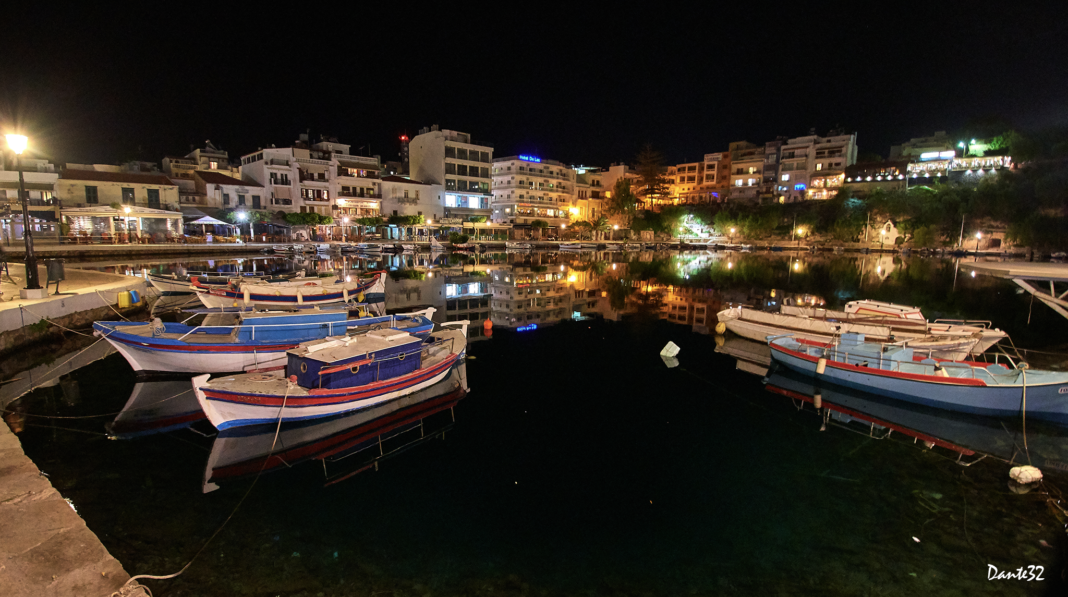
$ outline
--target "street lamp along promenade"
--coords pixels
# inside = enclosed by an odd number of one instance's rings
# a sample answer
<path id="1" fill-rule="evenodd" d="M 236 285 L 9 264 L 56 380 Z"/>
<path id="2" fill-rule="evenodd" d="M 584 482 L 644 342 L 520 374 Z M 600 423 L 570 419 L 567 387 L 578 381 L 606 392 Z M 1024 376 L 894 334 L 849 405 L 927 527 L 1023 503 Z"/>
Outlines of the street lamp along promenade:
<path id="1" fill-rule="evenodd" d="M 25 258 L 26 288 L 20 290 L 20 297 L 24 299 L 41 298 L 47 298 L 47 290 L 40 287 L 32 236 L 32 225 L 30 221 L 23 172 L 21 166 L 21 155 L 27 147 L 28 139 L 25 135 L 11 134 L 5 136 L 9 147 L 15 153 L 19 184 L 19 198 L 22 210 L 23 234 L 25 246 Z"/>

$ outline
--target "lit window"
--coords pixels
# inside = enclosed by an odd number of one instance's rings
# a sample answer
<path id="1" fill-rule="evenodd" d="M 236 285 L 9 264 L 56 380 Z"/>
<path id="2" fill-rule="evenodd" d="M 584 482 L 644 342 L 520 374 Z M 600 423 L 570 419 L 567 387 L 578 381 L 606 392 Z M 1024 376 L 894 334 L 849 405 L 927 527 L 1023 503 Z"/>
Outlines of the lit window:
<path id="1" fill-rule="evenodd" d="M 781 177 L 781 181 L 785 182 L 790 180 L 790 175 L 788 174 L 783 174 Z"/>
<path id="2" fill-rule="evenodd" d="M 818 171 L 822 170 L 823 163 L 817 163 L 816 166 L 816 170 Z"/>
<path id="3" fill-rule="evenodd" d="M 743 186 L 743 180 L 741 179 L 737 179 L 735 182 L 736 186 L 740 186 L 739 187 Z"/>

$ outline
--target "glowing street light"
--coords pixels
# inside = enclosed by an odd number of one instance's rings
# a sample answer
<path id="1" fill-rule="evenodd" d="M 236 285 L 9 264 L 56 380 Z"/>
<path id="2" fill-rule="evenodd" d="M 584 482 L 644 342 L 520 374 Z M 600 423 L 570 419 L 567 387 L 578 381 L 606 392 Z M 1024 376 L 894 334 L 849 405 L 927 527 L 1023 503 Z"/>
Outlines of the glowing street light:
<path id="1" fill-rule="evenodd" d="M 887 230 L 884 229 L 880 230 L 880 251 L 882 251 L 884 242 L 885 240 L 886 231 Z"/>
<path id="2" fill-rule="evenodd" d="M 730 229 L 729 244 L 733 245 L 733 236 L 736 232 L 736 228 L 732 227 Z"/>
<path id="3" fill-rule="evenodd" d="M 979 247 L 979 243 L 982 236 L 982 235 L 981 231 L 977 231 L 975 235 L 976 241 L 976 252 L 978 255 Z"/>
<path id="4" fill-rule="evenodd" d="M 45 298 L 47 294 L 47 289 L 42 297 L 41 292 L 28 292 L 41 290 L 39 282 L 36 259 L 34 252 L 32 236 L 32 225 L 29 217 L 28 206 L 23 173 L 21 166 L 21 155 L 27 147 L 28 139 L 25 135 L 11 134 L 5 136 L 9 147 L 15 153 L 19 182 L 19 197 L 22 209 L 23 234 L 26 253 L 25 260 L 26 282 L 26 288 L 20 292 L 21 298 Z"/>
<path id="5" fill-rule="evenodd" d="M 804 228 L 802 227 L 798 227 L 796 231 L 797 235 L 797 246 L 799 250 L 800 246 L 801 239 L 804 234 Z"/>

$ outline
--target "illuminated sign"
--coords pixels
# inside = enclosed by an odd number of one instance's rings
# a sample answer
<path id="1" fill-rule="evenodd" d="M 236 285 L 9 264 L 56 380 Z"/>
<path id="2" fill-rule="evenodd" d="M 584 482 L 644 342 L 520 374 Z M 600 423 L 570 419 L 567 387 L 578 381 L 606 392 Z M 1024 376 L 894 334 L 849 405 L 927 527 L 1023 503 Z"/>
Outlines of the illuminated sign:
<path id="1" fill-rule="evenodd" d="M 519 159 L 530 162 L 539 163 L 541 162 L 541 159 L 538 157 L 530 155 L 519 155 Z"/>
<path id="2" fill-rule="evenodd" d="M 944 159 L 951 159 L 955 157 L 955 151 L 949 150 L 951 151 L 931 152 L 927 152 L 921 153 L 920 158 L 921 161 L 926 161 Z"/>
<path id="3" fill-rule="evenodd" d="M 794 185 L 794 189 L 797 191 L 802 191 L 806 189 L 806 185 L 803 183 L 799 183 Z"/>
<path id="4" fill-rule="evenodd" d="M 532 331 L 537 329 L 537 324 L 529 324 L 529 325 L 517 327 L 516 330 L 518 332 L 523 332 Z"/>

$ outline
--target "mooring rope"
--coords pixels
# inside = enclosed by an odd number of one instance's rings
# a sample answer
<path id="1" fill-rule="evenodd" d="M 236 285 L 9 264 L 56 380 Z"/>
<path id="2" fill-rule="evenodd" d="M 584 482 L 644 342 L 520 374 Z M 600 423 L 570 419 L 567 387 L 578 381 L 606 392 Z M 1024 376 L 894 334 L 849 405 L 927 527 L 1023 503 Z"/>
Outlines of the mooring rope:
<path id="1" fill-rule="evenodd" d="M 127 597 L 137 588 L 143 588 L 151 597 L 151 592 L 148 588 L 135 582 L 139 579 L 162 580 L 173 579 L 186 571 L 196 560 L 227 525 L 250 494 L 266 467 L 276 447 L 283 418 L 283 413 L 292 383 L 287 378 L 286 383 L 286 391 L 278 413 L 278 419 L 275 432 L 270 450 L 265 457 L 260 469 L 244 494 L 234 507 L 228 516 L 183 568 L 175 573 L 167 575 L 149 575 L 145 574 L 133 576 L 117 591 L 113 592 L 111 597 Z"/>
<path id="2" fill-rule="evenodd" d="M 58 327 L 66 331 L 74 333 L 83 336 L 91 338 L 92 334 L 88 334 L 71 329 L 63 326 L 40 315 L 21 305 L 20 304 L 19 308 L 39 318 L 38 322 L 41 321 L 45 321 L 50 324 L 54 326 Z"/>

